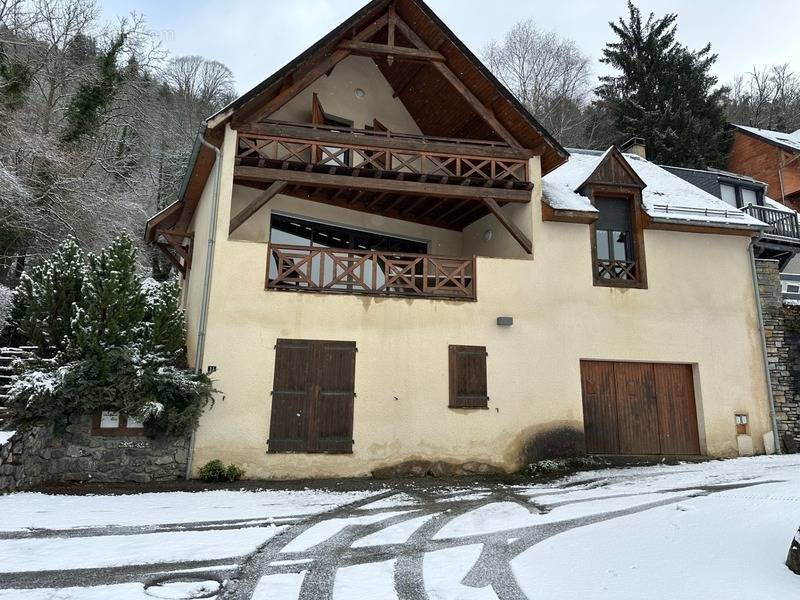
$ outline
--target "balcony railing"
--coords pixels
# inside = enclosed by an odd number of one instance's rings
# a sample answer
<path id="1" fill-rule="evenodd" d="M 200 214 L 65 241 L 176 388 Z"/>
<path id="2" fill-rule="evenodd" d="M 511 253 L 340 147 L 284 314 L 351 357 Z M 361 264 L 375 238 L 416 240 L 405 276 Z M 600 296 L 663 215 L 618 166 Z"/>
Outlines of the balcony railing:
<path id="1" fill-rule="evenodd" d="M 273 168 L 296 168 L 301 165 L 314 165 L 336 174 L 364 175 L 370 171 L 381 171 L 393 174 L 411 176 L 411 180 L 417 180 L 421 177 L 430 182 L 459 184 L 473 180 L 492 182 L 492 186 L 520 188 L 528 188 L 527 160 L 507 147 L 486 142 L 459 141 L 391 133 L 319 126 L 305 127 L 298 125 L 263 124 L 260 129 L 241 129 L 238 136 L 237 164 L 247 166 L 267 166 Z"/>
<path id="2" fill-rule="evenodd" d="M 476 300 L 475 274 L 476 270 L 475 258 L 446 257 L 416 254 L 300 246 L 277 244 L 269 244 L 266 288 L 271 290 L 371 295 L 401 297 L 412 297 L 467 300 Z"/>
<path id="3" fill-rule="evenodd" d="M 800 226 L 798 222 L 797 214 L 793 212 L 789 212 L 758 205 L 746 205 L 742 210 L 757 219 L 769 225 L 769 229 L 765 231 L 766 236 L 779 236 L 796 240 L 800 240 Z"/>

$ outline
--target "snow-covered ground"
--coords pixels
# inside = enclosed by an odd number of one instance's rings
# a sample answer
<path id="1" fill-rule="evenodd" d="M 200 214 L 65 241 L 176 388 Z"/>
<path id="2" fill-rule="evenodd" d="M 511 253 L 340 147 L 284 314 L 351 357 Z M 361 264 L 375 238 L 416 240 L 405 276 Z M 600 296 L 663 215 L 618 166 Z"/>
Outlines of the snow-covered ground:
<path id="1" fill-rule="evenodd" d="M 590 471 L 541 485 L 506 485 L 489 481 L 471 486 L 405 482 L 363 492 L 281 491 L 176 493 L 81 497 L 16 494 L 0 497 L 0 581 L 9 582 L 0 599 L 41 600 L 80 600 L 208 597 L 228 579 L 226 599 L 258 600 L 367 599 L 495 600 L 505 598 L 623 600 L 800 598 L 800 578 L 783 565 L 790 541 L 800 522 L 800 456 L 772 456 L 703 463 Z M 153 577 L 171 572 L 177 579 L 147 588 Z M 241 558 L 266 542 L 260 551 L 244 562 Z"/>

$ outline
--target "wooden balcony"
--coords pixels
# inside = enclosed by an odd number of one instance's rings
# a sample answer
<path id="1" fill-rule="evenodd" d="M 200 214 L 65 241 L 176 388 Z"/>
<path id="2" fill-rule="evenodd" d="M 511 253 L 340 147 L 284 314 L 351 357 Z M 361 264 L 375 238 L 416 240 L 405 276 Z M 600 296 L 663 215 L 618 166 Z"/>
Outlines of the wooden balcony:
<path id="1" fill-rule="evenodd" d="M 475 258 L 448 257 L 416 254 L 273 244 L 269 244 L 268 249 L 266 290 L 343 294 L 460 300 L 473 301 L 477 300 L 475 283 L 476 267 Z"/>
<path id="2" fill-rule="evenodd" d="M 765 206 L 755 205 L 748 205 L 740 209 L 755 218 L 769 225 L 769 227 L 764 233 L 764 237 L 769 238 L 781 238 L 795 244 L 800 243 L 800 227 L 796 213 L 779 210 Z"/>
<path id="3" fill-rule="evenodd" d="M 322 172 L 347 174 L 355 176 L 372 175 L 361 171 L 383 171 L 383 178 L 412 181 L 424 178 L 424 182 L 463 185 L 473 184 L 490 187 L 529 189 L 527 178 L 527 161 L 506 145 L 496 142 L 435 138 L 397 133 L 301 124 L 282 124 L 275 122 L 252 129 L 240 131 L 237 164 L 265 166 L 287 169 L 296 165 L 321 167 Z"/>
<path id="4" fill-rule="evenodd" d="M 266 190 L 264 196 L 252 207 L 255 211 L 277 193 L 384 216 L 458 231 L 509 202 L 530 203 L 532 184 L 528 180 L 528 156 L 500 142 L 436 138 L 406 134 L 294 123 L 265 122 L 238 129 L 238 144 L 234 174 L 235 183 Z"/>

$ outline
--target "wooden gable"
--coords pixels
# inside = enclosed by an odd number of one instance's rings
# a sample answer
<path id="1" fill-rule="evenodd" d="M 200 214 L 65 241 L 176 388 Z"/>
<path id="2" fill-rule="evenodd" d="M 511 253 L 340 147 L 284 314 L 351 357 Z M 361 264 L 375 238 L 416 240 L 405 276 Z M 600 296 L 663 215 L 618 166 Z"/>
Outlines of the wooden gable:
<path id="1" fill-rule="evenodd" d="M 581 192 L 588 186 L 592 185 L 632 187 L 633 188 L 643 189 L 647 186 L 636 173 L 617 147 L 613 145 L 605 154 L 595 169 L 575 190 Z"/>
<path id="2" fill-rule="evenodd" d="M 240 131 L 255 128 L 320 78 L 329 75 L 338 63 L 351 56 L 365 56 L 373 60 L 393 91 L 419 128 L 423 136 L 499 142 L 497 153 L 512 152 L 517 159 L 541 156 L 542 173 L 546 173 L 563 163 L 569 155 L 560 145 L 442 22 L 422 0 L 373 0 L 276 73 L 207 120 L 205 138 L 219 147 L 226 124 Z M 158 215 L 148 222 L 146 238 L 153 242 L 158 230 L 170 228 L 187 229 L 213 165 L 214 152 L 205 146 L 199 146 L 196 151 L 180 197 L 181 210 Z"/>
<path id="3" fill-rule="evenodd" d="M 374 0 L 279 71 L 209 119 L 208 124 L 213 128 L 230 121 L 234 129 L 243 124 L 254 124 L 267 117 L 349 56 L 367 56 L 373 59 L 424 135 L 502 141 L 514 147 L 542 157 L 542 166 L 545 173 L 563 163 L 569 155 L 558 143 L 441 21 L 422 0 Z"/>

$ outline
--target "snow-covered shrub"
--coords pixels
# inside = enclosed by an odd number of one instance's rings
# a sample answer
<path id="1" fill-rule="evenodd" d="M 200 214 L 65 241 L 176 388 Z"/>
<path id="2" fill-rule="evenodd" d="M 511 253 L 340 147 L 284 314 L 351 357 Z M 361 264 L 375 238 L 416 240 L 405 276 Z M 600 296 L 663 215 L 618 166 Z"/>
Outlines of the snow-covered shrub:
<path id="1" fill-rule="evenodd" d="M 208 376 L 185 369 L 184 318 L 178 302 L 179 286 L 175 283 L 144 286 L 136 273 L 136 255 L 130 239 L 123 234 L 98 255 L 89 255 L 78 270 L 70 261 L 68 270 L 63 256 L 77 257 L 69 240 L 59 250 L 63 258 L 53 260 L 23 279 L 22 290 L 15 293 L 18 329 L 25 337 L 25 342 L 39 346 L 44 357 L 48 352 L 56 356 L 28 366 L 17 377 L 9 391 L 18 415 L 27 420 L 54 419 L 74 413 L 89 413 L 101 410 L 117 410 L 138 418 L 150 433 L 180 434 L 195 426 L 214 391 Z M 49 265 L 60 265 L 72 273 L 57 280 Z M 46 333 L 36 339 L 27 323 L 39 323 Z M 69 297 L 71 306 L 68 320 L 63 304 Z M 77 288 L 60 291 L 58 281 Z M 44 306 L 55 307 L 46 312 L 36 307 Z"/>

